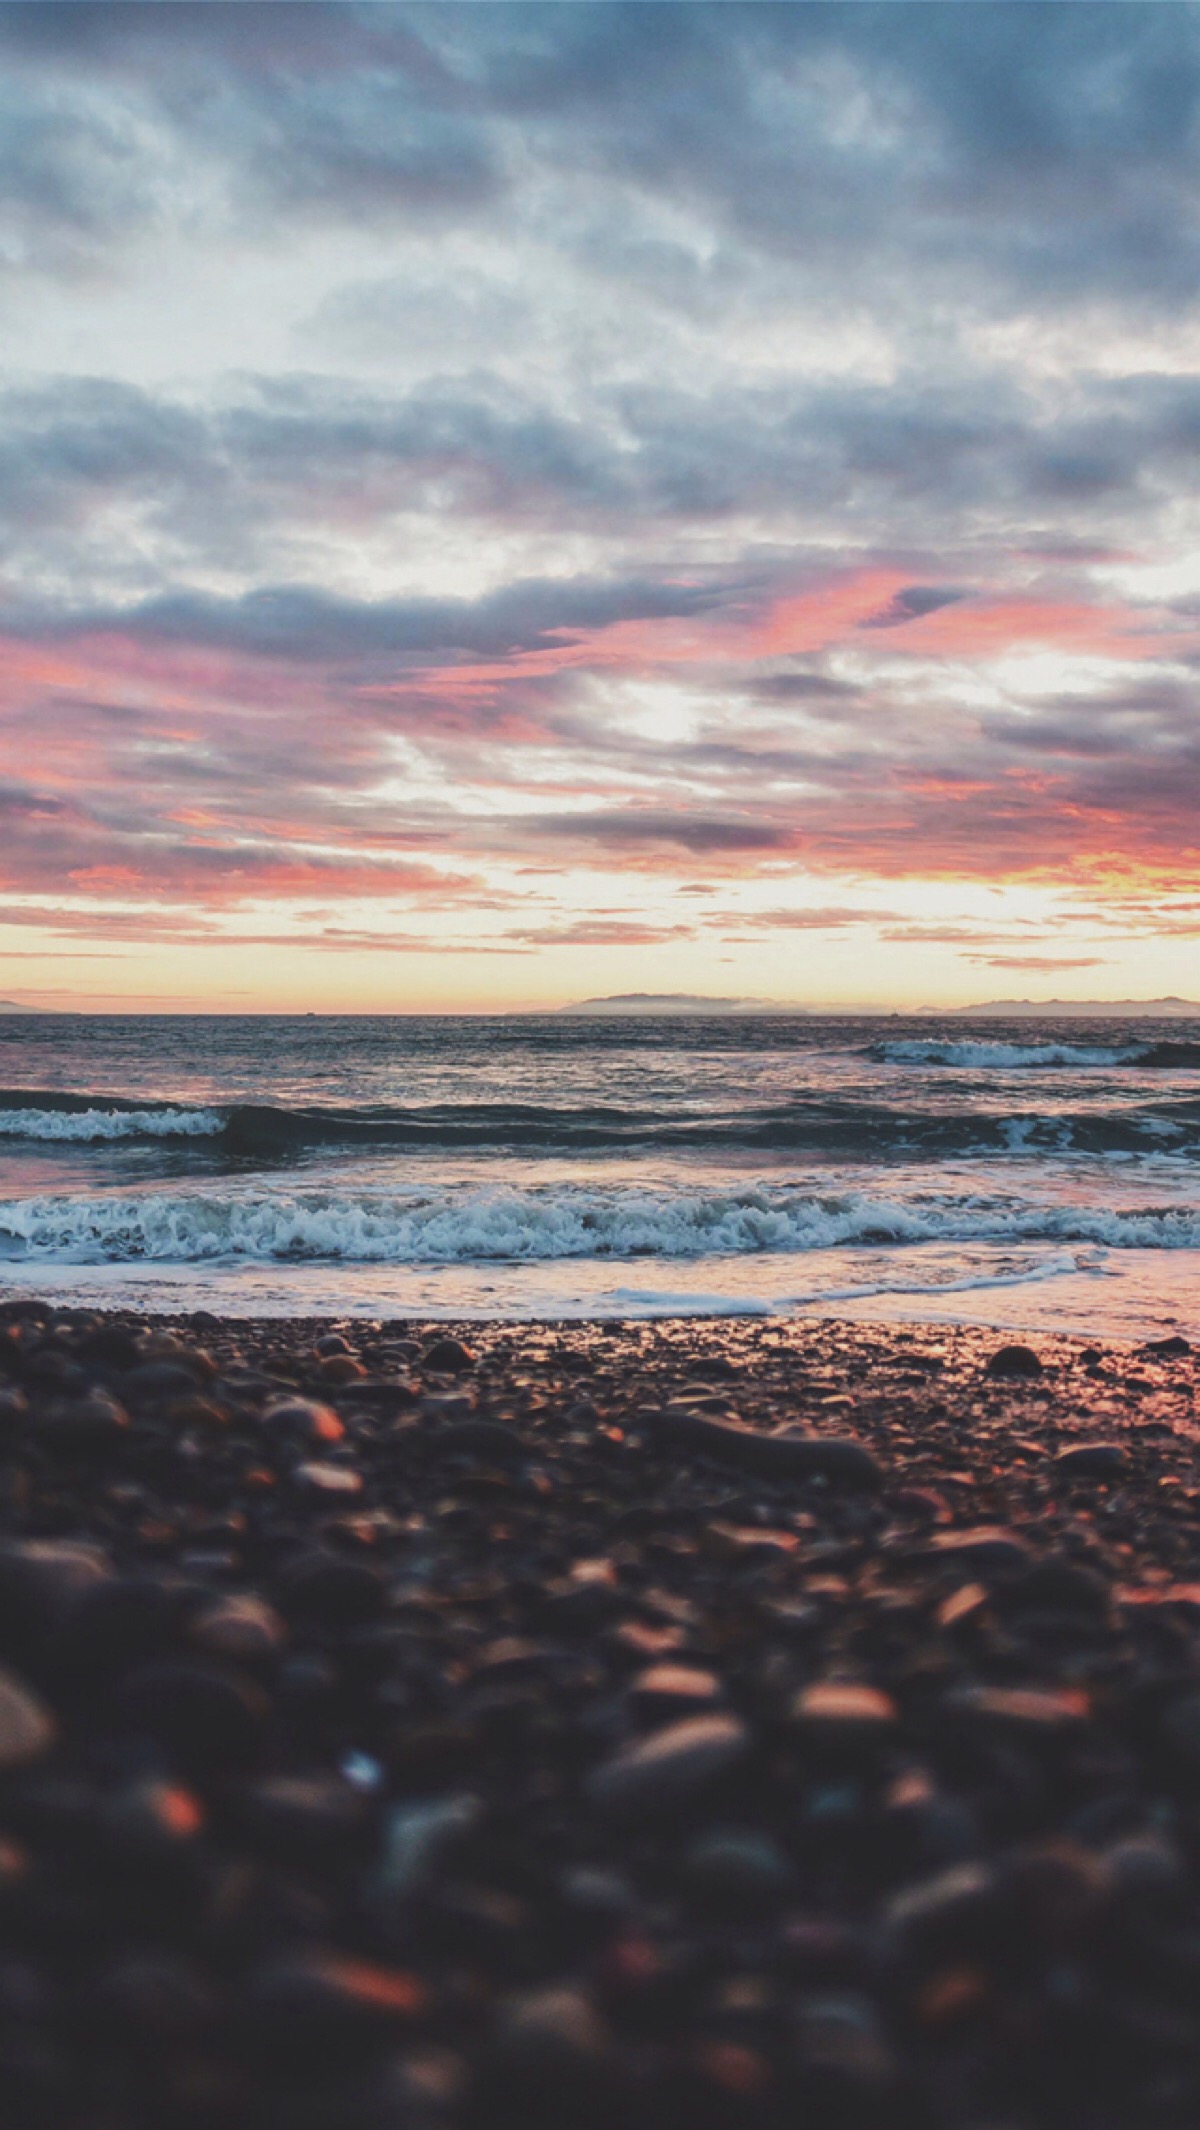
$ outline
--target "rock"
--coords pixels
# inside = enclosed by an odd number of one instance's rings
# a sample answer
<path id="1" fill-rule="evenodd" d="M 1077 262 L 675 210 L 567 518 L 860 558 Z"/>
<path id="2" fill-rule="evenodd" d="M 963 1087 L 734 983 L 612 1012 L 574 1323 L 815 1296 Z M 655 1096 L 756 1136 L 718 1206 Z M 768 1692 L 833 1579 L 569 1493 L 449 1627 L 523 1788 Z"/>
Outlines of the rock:
<path id="1" fill-rule="evenodd" d="M 1141 1350 L 1146 1353 L 1165 1358 L 1181 1357 L 1190 1353 L 1192 1349 L 1190 1341 L 1181 1335 L 1175 1334 L 1159 1340 L 1153 1340 L 1145 1343 Z"/>
<path id="2" fill-rule="evenodd" d="M 585 1787 L 590 1801 L 609 1815 L 634 1820 L 650 1817 L 707 1791 L 746 1757 L 751 1743 L 746 1724 L 731 1714 L 697 1716 L 667 1726 L 622 1749 L 592 1773 Z"/>
<path id="3" fill-rule="evenodd" d="M 384 2045 L 411 2026 L 426 2008 L 426 1989 L 415 1974 L 354 1958 L 330 1948 L 315 1946 L 267 1961 L 246 1976 L 241 1991 L 242 2029 L 247 2051 L 320 2062 L 330 2055 L 352 2055 L 364 2047 Z"/>
<path id="4" fill-rule="evenodd" d="M 832 1486 L 853 1490 L 872 1491 L 882 1484 L 884 1473 L 877 1457 L 863 1444 L 850 1438 L 812 1436 L 789 1430 L 771 1434 L 713 1418 L 689 1408 L 639 1416 L 648 1420 L 656 1434 L 666 1434 L 691 1446 L 695 1451 L 753 1473 L 800 1480 L 821 1479 Z"/>
<path id="5" fill-rule="evenodd" d="M 332 1497 L 346 1498 L 358 1495 L 362 1490 L 363 1481 L 360 1475 L 352 1469 L 326 1462 L 307 1461 L 293 1467 L 291 1478 L 294 1485 L 311 1493 Z"/>
<path id="6" fill-rule="evenodd" d="M 963 1863 L 902 1888 L 885 1903 L 882 1918 L 885 1940 L 892 1949 L 908 1957 L 943 1959 L 956 1955 L 974 1955 L 990 1939 L 999 1905 L 993 1871 L 985 1863 Z"/>
<path id="7" fill-rule="evenodd" d="M 53 1743 L 56 1733 L 56 1723 L 50 1711 L 28 1685 L 11 1671 L 0 1670 L 0 1773 L 20 1767 L 41 1757 Z"/>
<path id="8" fill-rule="evenodd" d="M 631 1682 L 628 1693 L 639 1713 L 660 1719 L 699 1712 L 714 1707 L 722 1699 L 720 1682 L 713 1673 L 681 1664 L 662 1663 L 648 1667 Z"/>
<path id="9" fill-rule="evenodd" d="M 931 1557 L 982 1572 L 1015 1568 L 1027 1562 L 1030 1554 L 1026 1545 L 1014 1532 L 1003 1526 L 980 1526 L 936 1533 L 927 1541 Z"/>
<path id="10" fill-rule="evenodd" d="M 345 1386 L 366 1379 L 367 1371 L 355 1357 L 348 1353 L 332 1354 L 320 1360 L 316 1371 L 322 1382 L 337 1386 Z"/>
<path id="11" fill-rule="evenodd" d="M 127 1431 L 130 1424 L 128 1411 L 114 1398 L 102 1390 L 93 1390 L 82 1396 L 55 1401 L 45 1410 L 38 1422 L 38 1434 L 54 1451 L 78 1454 L 95 1454 L 111 1448 Z"/>
<path id="12" fill-rule="evenodd" d="M 266 1662 L 282 1648 L 288 1638 L 285 1623 L 272 1606 L 249 1593 L 220 1599 L 192 1615 L 187 1626 L 187 1638 L 196 1647 L 211 1655 L 235 1662 Z"/>
<path id="13" fill-rule="evenodd" d="M 523 1993 L 503 2003 L 491 2041 L 479 2063 L 471 2122 L 565 2127 L 567 2122 L 590 2127 L 611 2121 L 608 2111 L 611 2069 L 608 2029 L 587 1992 L 565 1983 Z"/>
<path id="14" fill-rule="evenodd" d="M 447 1374 L 460 1374 L 474 1367 L 476 1358 L 473 1352 L 457 1339 L 447 1337 L 435 1340 L 423 1350 L 420 1358 L 422 1366 L 431 1372 Z"/>
<path id="15" fill-rule="evenodd" d="M 0 1437 L 7 1437 L 16 1431 L 27 1417 L 29 1410 L 28 1400 L 23 1392 L 16 1389 L 0 1389 Z"/>
<path id="16" fill-rule="evenodd" d="M 197 1366 L 188 1365 L 179 1359 L 166 1360 L 147 1360 L 126 1372 L 121 1383 L 123 1393 L 132 1405 L 142 1406 L 152 1403 L 165 1403 L 194 1393 L 199 1382 L 205 1379 L 207 1372 Z"/>
<path id="17" fill-rule="evenodd" d="M 280 1775 L 261 1780 L 238 1793 L 233 1805 L 238 1819 L 252 1838 L 255 1854 L 261 1853 L 297 1863 L 322 1863 L 333 1857 L 345 1857 L 361 1850 L 370 1825 L 365 1793 L 335 1775 Z"/>
<path id="18" fill-rule="evenodd" d="M 441 1427 L 429 1440 L 428 1450 L 439 1457 L 453 1455 L 492 1460 L 504 1463 L 519 1461 L 529 1457 L 530 1451 L 515 1429 L 498 1422 L 476 1419 L 453 1420 Z"/>
<path id="19" fill-rule="evenodd" d="M 327 1446 L 343 1439 L 345 1431 L 340 1418 L 328 1405 L 312 1400 L 296 1397 L 271 1400 L 261 1415 L 264 1428 L 314 1447 Z"/>
<path id="20" fill-rule="evenodd" d="M 22 1651 L 61 1627 L 74 1608 L 113 1576 L 110 1557 L 98 1546 L 81 1541 L 61 1539 L 33 1539 L 0 1545 L 0 1645 Z"/>
<path id="21" fill-rule="evenodd" d="M 1126 1472 L 1130 1463 L 1129 1453 L 1121 1444 L 1109 1442 L 1094 1442 L 1069 1446 L 1059 1451 L 1053 1460 L 1051 1468 L 1054 1473 L 1066 1479 L 1110 1479 L 1119 1477 Z"/>
<path id="22" fill-rule="evenodd" d="M 989 1359 L 986 1365 L 985 1374 L 992 1378 L 1027 1379 L 1039 1377 L 1044 1373 L 1043 1365 L 1037 1354 L 1029 1347 L 1018 1343 L 1012 1343 L 999 1348 Z"/>
<path id="23" fill-rule="evenodd" d="M 876 2009 L 864 1995 L 847 1993 L 810 1996 L 802 2000 L 797 2011 L 795 2043 L 804 2119 L 834 2123 L 873 2123 L 896 2079 L 896 2066 Z"/>
<path id="24" fill-rule="evenodd" d="M 1088 1721 L 1091 1713 L 1088 1695 L 1078 1688 L 1033 1686 L 1004 1688 L 1000 1687 L 970 1686 L 954 1690 L 941 1704 L 947 1714 L 976 1728 L 1032 1739 L 1060 1734 L 1080 1727 Z"/>
<path id="25" fill-rule="evenodd" d="M 365 1561 L 348 1558 L 332 1552 L 316 1551 L 293 1563 L 277 1588 L 280 1608 L 286 1618 L 314 1622 L 333 1629 L 347 1629 L 363 1625 L 379 1617 L 386 1605 L 387 1587 L 377 1569 Z"/>
<path id="26" fill-rule="evenodd" d="M 101 1828 L 110 1844 L 127 1858 L 153 1858 L 181 1850 L 196 1839 L 204 1826 L 204 1810 L 198 1798 L 183 1785 L 154 1776 L 125 1786 L 105 1798 L 100 1815 Z"/>
<path id="27" fill-rule="evenodd" d="M 817 1750 L 853 1757 L 874 1752 L 894 1733 L 898 1720 L 897 1707 L 889 1695 L 869 1685 L 825 1679 L 808 1684 L 793 1698 L 791 1717 L 802 1737 Z"/>
<path id="28" fill-rule="evenodd" d="M 396 1806 L 387 1817 L 380 1860 L 374 1876 L 375 1889 L 389 1898 L 405 1898 L 415 1893 L 433 1877 L 442 1859 L 480 1822 L 484 1811 L 479 1799 L 467 1792 L 409 1801 Z"/>
<path id="29" fill-rule="evenodd" d="M 795 1873 L 789 1859 L 769 1836 L 739 1828 L 724 1828 L 707 1831 L 692 1844 L 685 1855 L 682 1869 L 683 1883 L 689 1891 L 707 1905 L 723 1912 L 752 1914 L 773 1909 L 786 1900 L 794 1885 Z"/>
<path id="30" fill-rule="evenodd" d="M 180 1661 L 146 1665 L 131 1673 L 120 1689 L 116 1707 L 127 1729 L 158 1741 L 184 1769 L 202 1773 L 238 1773 L 258 1758 L 269 1705 L 259 1690 L 235 1674 L 212 1667 Z"/>
<path id="31" fill-rule="evenodd" d="M 1111 1603 L 1111 1593 L 1105 1578 L 1094 1569 L 1063 1555 L 1051 1554 L 1031 1563 L 1012 1578 L 995 1601 L 1009 1611 L 1050 1611 L 1074 1613 L 1099 1619 L 1108 1615 Z"/>

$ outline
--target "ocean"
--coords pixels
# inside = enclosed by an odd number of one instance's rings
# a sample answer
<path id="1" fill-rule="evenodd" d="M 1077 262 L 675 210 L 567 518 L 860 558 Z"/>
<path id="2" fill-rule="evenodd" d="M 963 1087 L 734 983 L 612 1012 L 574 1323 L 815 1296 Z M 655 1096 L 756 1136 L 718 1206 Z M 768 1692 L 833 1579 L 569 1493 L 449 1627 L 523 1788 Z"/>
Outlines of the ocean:
<path id="1" fill-rule="evenodd" d="M 816 1312 L 1076 1330 L 1098 1338 L 1200 1333 L 1200 1023 L 801 1017 L 137 1017 L 52 1015 L 0 1017 L 0 1290 L 89 1304 L 261 1314 L 547 1318 Z"/>

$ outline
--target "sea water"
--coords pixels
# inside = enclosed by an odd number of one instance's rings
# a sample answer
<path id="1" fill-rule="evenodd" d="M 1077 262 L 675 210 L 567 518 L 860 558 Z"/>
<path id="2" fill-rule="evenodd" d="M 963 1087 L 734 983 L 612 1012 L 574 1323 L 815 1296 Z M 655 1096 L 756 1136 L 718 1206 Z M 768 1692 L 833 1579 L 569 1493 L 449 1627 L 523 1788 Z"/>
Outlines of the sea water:
<path id="1" fill-rule="evenodd" d="M 1075 1329 L 1097 1337 L 1200 1332 L 1200 1022 L 790 1017 L 134 1017 L 49 1015 L 0 1017 L 0 1290 L 89 1303 L 252 1313 L 550 1317 L 820 1311 Z"/>

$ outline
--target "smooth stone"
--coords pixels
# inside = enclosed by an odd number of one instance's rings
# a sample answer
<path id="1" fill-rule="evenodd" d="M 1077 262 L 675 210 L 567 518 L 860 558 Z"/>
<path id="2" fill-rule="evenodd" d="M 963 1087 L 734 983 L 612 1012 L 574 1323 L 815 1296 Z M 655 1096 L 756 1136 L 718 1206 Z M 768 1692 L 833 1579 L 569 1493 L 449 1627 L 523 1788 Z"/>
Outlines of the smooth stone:
<path id="1" fill-rule="evenodd" d="M 633 1819 L 652 1815 L 705 1791 L 740 1763 L 750 1750 L 750 1736 L 744 1721 L 730 1714 L 714 1714 L 680 1720 L 626 1747 L 592 1772 L 585 1786 L 590 1802 L 611 1815 Z"/>
<path id="2" fill-rule="evenodd" d="M 14 1542 L 0 1546 L 0 1647 L 23 1652 L 45 1642 L 57 1632 L 87 1597 L 101 1589 L 114 1576 L 111 1561 L 102 1548 L 80 1541 L 47 1539 Z"/>
<path id="3" fill-rule="evenodd" d="M 479 1798 L 465 1792 L 399 1803 L 386 1818 L 381 1857 L 373 1880 L 378 1891 L 392 1898 L 408 1897 L 430 1881 L 452 1848 L 479 1824 L 484 1812 Z"/>
<path id="4" fill-rule="evenodd" d="M 350 2050 L 385 2042 L 412 2024 L 425 2008 L 426 1988 L 417 1976 L 317 1946 L 269 1960 L 244 1978 L 241 2001 L 246 2042 L 251 2050 L 319 2057 L 329 2050 Z"/>
<path id="5" fill-rule="evenodd" d="M 806 2102 L 803 2119 L 808 2119 L 811 2104 L 813 2121 L 844 2123 L 876 2122 L 875 2111 L 896 2079 L 896 2065 L 876 2008 L 864 1994 L 848 1993 L 814 1995 L 802 2000 L 797 2011 L 795 2041 L 802 2092 Z"/>
<path id="6" fill-rule="evenodd" d="M 1087 1723 L 1091 1714 L 1088 1696 L 1081 1689 L 1065 1687 L 999 1687 L 971 1686 L 960 1688 L 945 1696 L 941 1704 L 946 1713 L 980 1727 L 1027 1738 L 1067 1731 Z"/>
<path id="7" fill-rule="evenodd" d="M 299 1863 L 352 1854 L 361 1847 L 369 1825 L 367 1800 L 363 1792 L 336 1775 L 276 1775 L 253 1784 L 234 1800 L 238 1817 L 259 1846 L 270 1853 Z"/>
<path id="8" fill-rule="evenodd" d="M 660 1434 L 669 1434 L 703 1454 L 759 1474 L 802 1480 L 819 1478 L 849 1490 L 875 1490 L 882 1484 L 884 1475 L 878 1459 L 864 1444 L 849 1438 L 812 1436 L 788 1429 L 771 1435 L 687 1409 L 640 1415 Z"/>
<path id="9" fill-rule="evenodd" d="M 422 1366 L 433 1373 L 456 1374 L 464 1372 L 474 1367 L 476 1359 L 474 1352 L 457 1339 L 447 1337 L 435 1340 L 423 1350 L 420 1357 Z"/>
<path id="10" fill-rule="evenodd" d="M 1044 1373 L 1043 1365 L 1038 1355 L 1030 1347 L 1017 1343 L 1010 1343 L 998 1349 L 989 1359 L 986 1365 L 985 1374 L 994 1378 L 1027 1379 L 1039 1377 Z"/>
<path id="11" fill-rule="evenodd" d="M 0 1434 L 8 1434 L 18 1428 L 28 1415 L 29 1409 L 29 1402 L 23 1391 L 13 1388 L 0 1389 Z"/>
<path id="12" fill-rule="evenodd" d="M 121 1380 L 122 1391 L 131 1402 L 139 1405 L 155 1401 L 168 1401 L 194 1393 L 199 1381 L 203 1380 L 206 1372 L 199 1368 L 188 1366 L 178 1359 L 146 1361 L 127 1371 Z"/>
<path id="13" fill-rule="evenodd" d="M 208 1654 L 236 1662 L 267 1661 L 282 1648 L 287 1638 L 287 1629 L 279 1613 L 264 1600 L 248 1595 L 230 1595 L 194 1614 L 188 1622 L 187 1633 L 190 1642 Z"/>
<path id="14" fill-rule="evenodd" d="M 1064 1611 L 1102 1619 L 1109 1613 L 1112 1594 L 1105 1578 L 1094 1569 L 1062 1555 L 1049 1555 L 1031 1563 L 1012 1580 L 997 1600 L 1006 1609 L 1015 1611 L 1036 1610 Z"/>
<path id="15" fill-rule="evenodd" d="M 345 1431 L 343 1424 L 331 1407 L 318 1401 L 297 1397 L 286 1397 L 273 1400 L 264 1407 L 261 1418 L 265 1427 L 305 1441 L 314 1446 L 332 1444 L 343 1439 Z"/>
<path id="16" fill-rule="evenodd" d="M 934 1557 L 981 1570 L 1015 1568 L 1029 1560 L 1029 1548 L 1014 1532 L 1003 1526 L 980 1526 L 936 1533 L 927 1542 L 929 1553 Z"/>
<path id="17" fill-rule="evenodd" d="M 278 1602 L 285 1617 L 311 1621 L 333 1629 L 347 1629 L 366 1624 L 383 1613 L 387 1599 L 387 1586 L 378 1570 L 367 1562 L 348 1558 L 332 1552 L 317 1552 L 294 1562 L 282 1578 L 277 1591 Z"/>
<path id="18" fill-rule="evenodd" d="M 366 1379 L 367 1371 L 361 1362 L 350 1352 L 327 1355 L 318 1362 L 316 1372 L 321 1381 L 335 1387 L 346 1386 Z"/>
<path id="19" fill-rule="evenodd" d="M 1051 1471 L 1068 1479 L 1085 1478 L 1108 1479 L 1121 1476 L 1130 1466 L 1129 1452 L 1119 1443 L 1097 1442 L 1069 1446 L 1059 1451 L 1052 1462 Z"/>
<path id="20" fill-rule="evenodd" d="M 773 1908 L 787 1898 L 796 1877 L 789 1859 L 769 1836 L 738 1828 L 712 1830 L 699 1837 L 686 1852 L 683 1864 L 683 1881 L 691 1893 L 714 1906 L 744 1913 Z"/>
<path id="21" fill-rule="evenodd" d="M 191 1791 L 179 1783 L 153 1777 L 126 1786 L 105 1798 L 100 1815 L 101 1828 L 114 1848 L 131 1856 L 155 1857 L 179 1850 L 194 1841 L 204 1826 L 204 1809 Z"/>
<path id="22" fill-rule="evenodd" d="M 451 1421 L 430 1438 L 426 1446 L 430 1453 L 440 1456 L 453 1455 L 495 1459 L 504 1462 L 521 1461 L 530 1455 L 529 1449 L 514 1429 L 499 1422 L 467 1418 Z"/>
<path id="23" fill-rule="evenodd" d="M 419 1399 L 419 1411 L 427 1419 L 444 1423 L 469 1422 L 476 1411 L 476 1399 L 472 1390 L 465 1389 L 424 1392 Z"/>
<path id="24" fill-rule="evenodd" d="M 259 1752 L 269 1705 L 259 1690 L 241 1677 L 196 1663 L 166 1662 L 143 1666 L 124 1680 L 116 1704 L 127 1728 L 159 1741 L 184 1767 L 202 1772 L 237 1772 L 253 1762 Z"/>
<path id="25" fill-rule="evenodd" d="M 650 1666 L 636 1676 L 629 1686 L 630 1697 L 640 1713 L 661 1717 L 713 1708 L 722 1698 L 720 1682 L 712 1672 L 680 1664 L 663 1663 Z"/>
<path id="26" fill-rule="evenodd" d="M 22 1766 L 42 1756 L 55 1740 L 57 1727 L 52 1713 L 27 1684 L 11 1671 L 0 1670 L 0 1772 Z"/>
<path id="27" fill-rule="evenodd" d="M 113 1446 L 129 1430 L 130 1420 L 126 1408 L 106 1392 L 94 1390 L 78 1398 L 56 1401 L 42 1414 L 38 1423 L 38 1434 L 51 1448 L 78 1453 L 98 1452 Z"/>
<path id="28" fill-rule="evenodd" d="M 1191 1342 L 1185 1337 L 1175 1334 L 1159 1340 L 1153 1340 L 1145 1343 L 1141 1349 L 1145 1353 L 1167 1358 L 1184 1356 L 1192 1352 Z"/>
<path id="29" fill-rule="evenodd" d="M 886 1901 L 881 1918 L 886 1938 L 898 1949 L 937 1956 L 972 1950 L 977 1946 L 982 1931 L 995 1915 L 997 1901 L 995 1876 L 988 1865 L 967 1861 L 901 1888 Z"/>
<path id="30" fill-rule="evenodd" d="M 850 1753 L 873 1750 L 887 1739 L 896 1728 L 899 1713 L 891 1696 L 868 1684 L 827 1680 L 813 1682 L 801 1689 L 792 1701 L 791 1716 L 803 1736 L 813 1745 Z"/>
<path id="31" fill-rule="evenodd" d="M 360 1474 L 348 1468 L 327 1463 L 314 1461 L 301 1463 L 294 1467 L 290 1476 L 294 1484 L 309 1492 L 334 1497 L 356 1496 L 361 1492 L 363 1483 Z"/>

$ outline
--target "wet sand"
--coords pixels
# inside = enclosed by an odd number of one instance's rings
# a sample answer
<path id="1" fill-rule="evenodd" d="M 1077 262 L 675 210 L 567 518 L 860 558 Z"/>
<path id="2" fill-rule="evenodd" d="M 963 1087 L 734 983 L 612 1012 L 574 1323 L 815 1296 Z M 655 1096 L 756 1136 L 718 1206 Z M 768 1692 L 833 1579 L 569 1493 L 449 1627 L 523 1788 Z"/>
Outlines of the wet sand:
<path id="1" fill-rule="evenodd" d="M 1200 2109 L 1200 1481 L 1196 1354 L 1043 1337 L 1015 1349 L 994 1331 L 804 1321 L 454 1326 L 105 1316 L 14 1301 L 0 1310 L 0 2084 L 7 2130 L 712 2130 L 1059 2130 L 1194 2124 Z"/>

